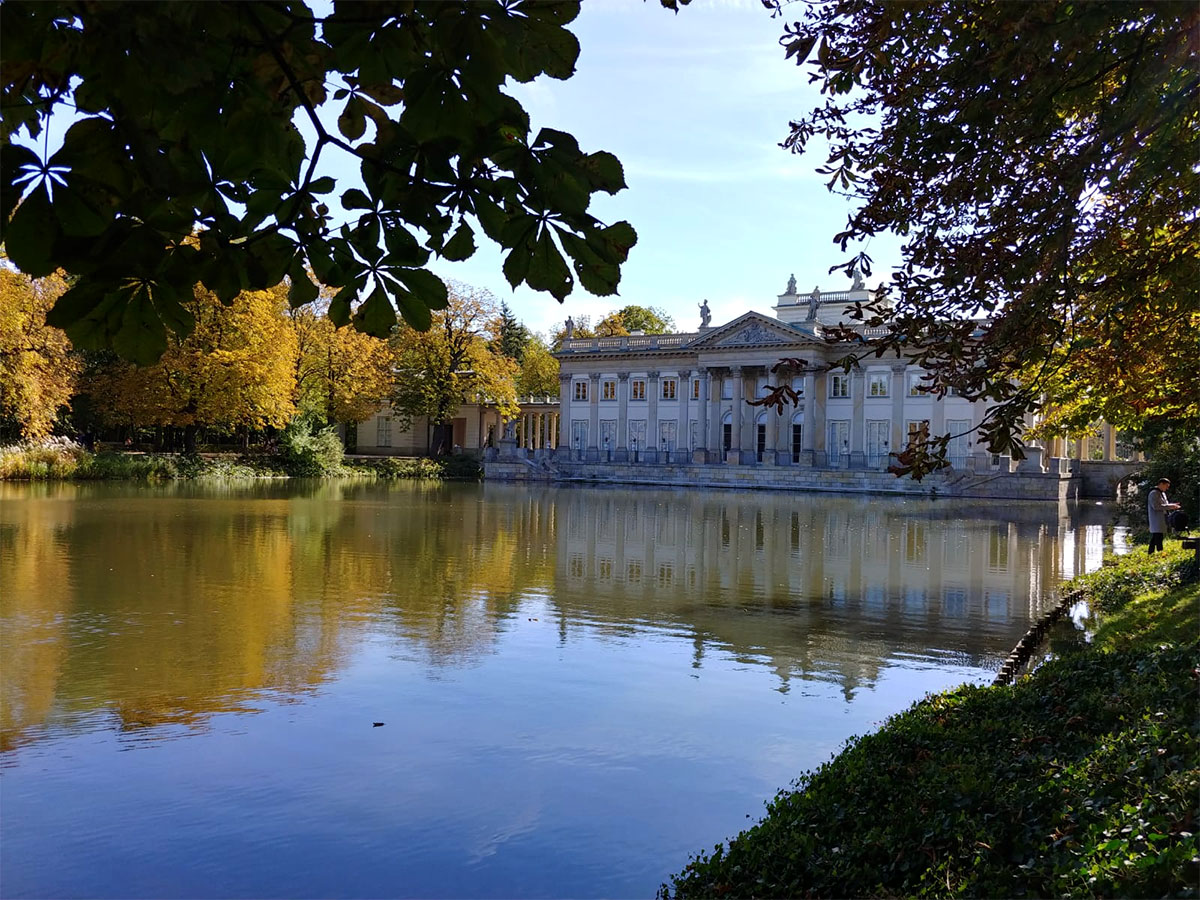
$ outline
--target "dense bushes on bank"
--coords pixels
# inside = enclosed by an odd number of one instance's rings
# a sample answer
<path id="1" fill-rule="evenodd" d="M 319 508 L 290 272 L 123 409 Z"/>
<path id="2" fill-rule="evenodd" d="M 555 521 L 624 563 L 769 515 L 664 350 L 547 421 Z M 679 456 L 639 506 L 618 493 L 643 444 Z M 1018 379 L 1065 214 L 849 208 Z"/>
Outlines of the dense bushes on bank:
<path id="1" fill-rule="evenodd" d="M 1197 673 L 1200 669 L 1200 585 L 1191 555 L 1177 552 L 1156 557 L 1134 554 L 1078 583 L 1104 619 L 1093 646 L 1053 661 L 1011 687 L 966 687 L 927 699 L 889 720 L 878 733 L 854 739 L 842 753 L 777 796 L 760 823 L 693 861 L 660 890 L 660 897 L 849 897 L 940 896 L 1013 897 L 1092 896 L 1194 896 L 1198 879 L 1197 798 L 1200 787 L 1200 736 L 1197 725 Z"/>
<path id="2" fill-rule="evenodd" d="M 283 434 L 277 453 L 239 456 L 128 453 L 111 451 L 94 453 L 73 442 L 62 440 L 42 444 L 0 447 L 0 480 L 128 480 L 149 482 L 188 479 L 232 480 L 271 477 L 348 477 L 477 480 L 483 475 L 479 462 L 467 455 L 438 458 L 385 458 L 347 463 L 339 440 L 330 429 L 308 429 Z"/>

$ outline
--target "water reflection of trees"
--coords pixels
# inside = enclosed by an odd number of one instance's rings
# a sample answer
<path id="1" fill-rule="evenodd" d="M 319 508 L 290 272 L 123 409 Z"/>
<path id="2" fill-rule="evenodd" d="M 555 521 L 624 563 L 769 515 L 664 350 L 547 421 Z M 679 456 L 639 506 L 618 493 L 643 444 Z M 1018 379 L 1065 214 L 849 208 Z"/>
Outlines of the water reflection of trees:
<path id="1" fill-rule="evenodd" d="M 269 483 L 213 488 L 186 484 L 140 489 L 109 485 L 0 486 L 0 651 L 3 655 L 0 749 L 10 749 L 48 727 L 67 727 L 102 712 L 126 732 L 170 724 L 202 728 L 213 713 L 254 709 L 264 695 L 299 698 L 337 674 L 366 634 L 385 635 L 430 667 L 462 666 L 493 650 L 522 608 L 550 609 L 565 640 L 574 631 L 617 636 L 664 628 L 693 643 L 697 667 L 714 651 L 776 670 L 784 686 L 793 678 L 833 679 L 846 689 L 877 678 L 880 667 L 899 653 L 929 653 L 931 633 L 946 658 L 976 662 L 1007 649 L 1007 634 L 1036 611 L 1042 590 L 1075 570 L 1078 561 L 1064 557 L 1067 522 L 1043 506 L 993 521 L 963 507 L 757 494 L 581 490 L 340 482 L 293 485 Z"/>

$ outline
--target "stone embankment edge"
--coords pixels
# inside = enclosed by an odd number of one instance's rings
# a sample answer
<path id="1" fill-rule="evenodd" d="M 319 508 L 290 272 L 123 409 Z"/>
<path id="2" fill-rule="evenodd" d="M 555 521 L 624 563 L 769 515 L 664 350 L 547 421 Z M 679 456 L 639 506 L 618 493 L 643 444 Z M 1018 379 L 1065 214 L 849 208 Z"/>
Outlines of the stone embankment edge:
<path id="1" fill-rule="evenodd" d="M 1042 643 L 1048 630 L 1083 597 L 1083 591 L 1075 590 L 1064 595 L 1054 607 L 1038 619 L 1034 624 L 1017 643 L 1001 668 L 992 686 L 1010 685 L 1027 664 L 1036 650 Z"/>

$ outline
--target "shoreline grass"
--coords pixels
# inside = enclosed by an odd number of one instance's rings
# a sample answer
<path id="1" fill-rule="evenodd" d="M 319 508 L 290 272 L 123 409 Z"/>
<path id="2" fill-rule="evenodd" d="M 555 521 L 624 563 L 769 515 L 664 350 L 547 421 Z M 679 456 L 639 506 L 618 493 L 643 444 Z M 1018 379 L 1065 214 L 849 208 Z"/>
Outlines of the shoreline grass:
<path id="1" fill-rule="evenodd" d="M 1049 897 L 1058 896 L 1195 897 L 1200 870 L 1196 833 L 1200 767 L 1197 690 L 1200 661 L 1200 574 L 1192 553 L 1174 549 L 1154 557 L 1136 551 L 1071 584 L 1083 592 L 1098 622 L 1092 643 L 1049 662 L 1009 687 L 964 687 L 929 697 L 888 720 L 878 732 L 852 739 L 841 753 L 776 796 L 760 823 L 693 860 L 659 890 L 659 898 L 722 897 Z"/>
<path id="2" fill-rule="evenodd" d="M 154 483 L 181 480 L 206 480 L 231 481 L 256 479 L 313 478 L 362 478 L 384 480 L 414 479 L 478 481 L 483 473 L 478 461 L 465 455 L 438 459 L 381 457 L 377 459 L 346 461 L 342 457 L 317 465 L 309 459 L 295 460 L 284 455 L 139 453 L 122 451 L 91 452 L 71 442 L 54 442 L 38 446 L 19 445 L 0 448 L 0 481 L 132 481 Z"/>

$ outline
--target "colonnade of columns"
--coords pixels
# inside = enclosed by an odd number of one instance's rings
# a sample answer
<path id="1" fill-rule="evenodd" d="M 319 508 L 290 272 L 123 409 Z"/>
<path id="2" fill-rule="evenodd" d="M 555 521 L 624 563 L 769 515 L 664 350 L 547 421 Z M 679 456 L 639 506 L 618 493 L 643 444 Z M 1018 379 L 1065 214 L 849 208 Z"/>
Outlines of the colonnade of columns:
<path id="1" fill-rule="evenodd" d="M 543 449 L 556 449 L 559 445 L 560 421 L 561 415 L 557 412 L 531 411 L 520 413 L 514 424 L 514 436 L 519 447 L 532 450 Z"/>

